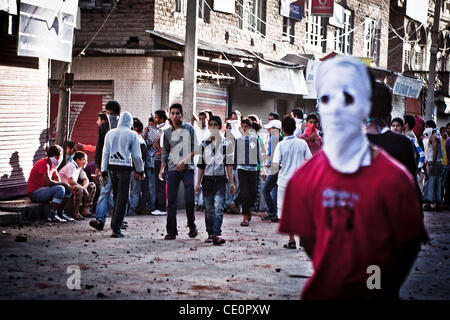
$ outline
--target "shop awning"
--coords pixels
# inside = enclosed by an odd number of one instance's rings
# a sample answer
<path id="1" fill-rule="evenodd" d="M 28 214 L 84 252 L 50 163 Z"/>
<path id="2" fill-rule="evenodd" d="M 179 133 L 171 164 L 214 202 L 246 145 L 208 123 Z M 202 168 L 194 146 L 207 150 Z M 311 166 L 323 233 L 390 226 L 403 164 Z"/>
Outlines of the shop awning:
<path id="1" fill-rule="evenodd" d="M 303 70 L 297 68 L 285 67 L 281 67 L 259 63 L 259 77 L 260 87 L 262 91 L 267 91 L 281 93 L 300 95 L 307 95 L 308 93 L 306 82 L 304 77 Z"/>

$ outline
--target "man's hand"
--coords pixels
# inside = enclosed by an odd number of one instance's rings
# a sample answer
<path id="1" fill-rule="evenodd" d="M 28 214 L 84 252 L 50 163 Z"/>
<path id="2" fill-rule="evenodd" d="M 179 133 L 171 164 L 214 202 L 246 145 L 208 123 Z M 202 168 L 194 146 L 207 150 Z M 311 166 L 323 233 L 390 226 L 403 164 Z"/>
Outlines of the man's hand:
<path id="1" fill-rule="evenodd" d="M 138 180 L 140 177 L 140 175 L 136 172 L 134 172 L 133 176 L 135 180 Z"/>
<path id="2" fill-rule="evenodd" d="M 182 172 L 185 168 L 185 164 L 184 161 L 181 161 L 177 164 L 176 169 L 178 172 Z"/>
<path id="3" fill-rule="evenodd" d="M 315 132 L 313 132 L 310 136 L 310 140 L 314 141 L 318 136 L 318 134 L 316 130 Z"/>
<path id="4" fill-rule="evenodd" d="M 100 169 L 96 168 L 95 170 L 95 174 L 98 178 L 101 174 L 101 173 Z"/>
<path id="5" fill-rule="evenodd" d="M 200 193 L 200 190 L 201 188 L 199 183 L 198 182 L 195 188 L 195 193 L 198 194 Z"/>
<path id="6" fill-rule="evenodd" d="M 266 180 L 266 176 L 268 176 L 264 173 L 262 173 L 261 176 L 264 181 Z"/>
<path id="7" fill-rule="evenodd" d="M 160 170 L 159 175 L 158 176 L 159 180 L 164 181 L 164 170 Z"/>
<path id="8" fill-rule="evenodd" d="M 102 174 L 102 183 L 103 187 L 106 186 L 106 185 L 108 181 L 108 176 L 103 176 Z"/>
<path id="9" fill-rule="evenodd" d="M 89 194 L 87 188 L 85 187 L 82 188 L 83 194 L 85 197 L 88 197 Z"/>
<path id="10" fill-rule="evenodd" d="M 235 186 L 232 182 L 229 187 L 230 188 L 230 192 L 233 196 L 235 193 Z"/>

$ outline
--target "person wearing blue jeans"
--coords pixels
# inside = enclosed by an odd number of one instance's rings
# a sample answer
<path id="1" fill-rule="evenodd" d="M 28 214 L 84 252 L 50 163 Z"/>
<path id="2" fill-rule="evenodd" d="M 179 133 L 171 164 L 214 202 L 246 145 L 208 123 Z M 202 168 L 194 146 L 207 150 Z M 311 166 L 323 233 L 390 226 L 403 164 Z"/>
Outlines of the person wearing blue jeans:
<path id="1" fill-rule="evenodd" d="M 167 163 L 168 170 L 167 193 L 167 221 L 166 226 L 167 234 L 164 239 L 167 240 L 174 240 L 178 234 L 176 218 L 177 210 L 177 194 L 180 181 L 182 180 L 184 185 L 186 212 L 189 230 L 189 237 L 194 238 L 199 234 L 195 225 L 194 202 L 194 169 L 192 159 L 194 155 L 196 140 L 194 129 L 191 125 L 182 122 L 183 112 L 181 104 L 172 104 L 169 109 L 172 126 L 164 131 L 162 152 L 161 157 L 161 166 L 158 178 L 163 181 L 164 172 Z"/>
<path id="2" fill-rule="evenodd" d="M 199 152 L 198 169 L 198 177 L 196 187 L 196 193 L 199 193 L 201 184 L 203 191 L 203 199 L 205 207 L 205 222 L 208 238 L 205 242 L 209 243 L 211 242 L 215 245 L 220 245 L 226 242 L 220 237 L 225 205 L 225 195 L 227 182 L 227 173 L 229 178 L 229 190 L 232 195 L 235 191 L 232 169 L 234 158 L 233 146 L 230 141 L 220 135 L 220 130 L 222 125 L 220 117 L 216 116 L 212 116 L 208 123 L 211 136 L 201 143 Z"/>
<path id="3" fill-rule="evenodd" d="M 65 204 L 72 194 L 70 185 L 61 181 L 60 177 L 57 170 L 62 161 L 62 157 L 63 149 L 57 145 L 52 145 L 47 152 L 47 157 L 39 160 L 35 163 L 30 173 L 28 184 L 27 193 L 32 202 L 45 203 L 50 202 L 50 210 L 48 218 L 48 221 L 53 222 L 60 222 L 73 221 L 75 220 L 65 215 L 64 210 Z"/>

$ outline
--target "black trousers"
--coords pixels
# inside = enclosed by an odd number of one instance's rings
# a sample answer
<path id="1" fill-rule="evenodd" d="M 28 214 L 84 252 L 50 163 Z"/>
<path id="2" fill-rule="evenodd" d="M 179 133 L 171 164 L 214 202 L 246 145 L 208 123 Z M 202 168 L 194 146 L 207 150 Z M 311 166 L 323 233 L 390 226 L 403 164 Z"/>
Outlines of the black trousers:
<path id="1" fill-rule="evenodd" d="M 130 167 L 113 166 L 109 168 L 109 177 L 111 181 L 113 193 L 114 205 L 112 215 L 111 224 L 111 228 L 115 233 L 119 233 L 123 222 L 127 207 L 128 200 L 129 198 L 130 180 L 132 168 Z"/>
<path id="2" fill-rule="evenodd" d="M 257 183 L 258 173 L 255 171 L 248 171 L 240 169 L 238 170 L 239 188 L 239 193 L 235 200 L 235 204 L 236 203 L 242 204 L 242 212 L 245 216 L 251 214 L 251 209 L 256 200 L 257 194 Z"/>
<path id="3" fill-rule="evenodd" d="M 163 181 L 160 180 L 158 176 L 160 171 L 161 165 L 161 161 L 157 160 L 156 159 L 154 163 L 155 165 L 155 169 L 156 191 L 156 204 L 155 206 L 157 210 L 162 211 L 166 211 L 166 179 Z M 167 173 L 168 172 L 165 172 L 165 177 Z"/>

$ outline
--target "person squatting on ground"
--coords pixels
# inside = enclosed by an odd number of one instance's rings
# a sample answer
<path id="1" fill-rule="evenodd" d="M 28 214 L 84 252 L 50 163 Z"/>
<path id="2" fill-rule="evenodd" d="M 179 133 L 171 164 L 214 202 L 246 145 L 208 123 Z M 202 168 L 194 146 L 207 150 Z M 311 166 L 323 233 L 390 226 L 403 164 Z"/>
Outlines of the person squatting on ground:
<path id="1" fill-rule="evenodd" d="M 160 180 L 164 180 L 164 171 L 167 165 L 168 170 L 167 193 L 167 219 L 165 240 L 174 240 L 178 234 L 176 217 L 177 211 L 177 197 L 180 181 L 182 180 L 184 185 L 186 212 L 189 230 L 188 234 L 190 238 L 194 238 L 199 234 L 195 225 L 194 202 L 194 175 L 193 158 L 195 150 L 196 140 L 194 129 L 190 124 L 182 123 L 183 113 L 182 104 L 172 104 L 169 109 L 172 126 L 168 129 L 164 131 L 160 170 L 159 175 Z"/>
<path id="2" fill-rule="evenodd" d="M 422 218 L 419 199 L 412 176 L 404 166 L 394 160 L 383 150 L 370 146 L 361 126 L 370 114 L 372 86 L 367 67 L 358 59 L 351 57 L 340 57 L 325 61 L 318 68 L 316 82 L 324 139 L 323 151 L 311 159 L 295 172 L 287 186 L 279 231 L 299 235 L 305 251 L 312 260 L 314 272 L 302 292 L 302 299 L 398 299 L 399 290 L 416 258 L 421 242 L 428 239 Z M 369 289 L 369 266 L 380 270 L 380 285 L 375 281 L 375 289 Z"/>
<path id="3" fill-rule="evenodd" d="M 124 111 L 120 118 L 117 128 L 111 130 L 106 134 L 102 158 L 101 172 L 104 186 L 110 179 L 113 192 L 114 204 L 111 222 L 112 238 L 120 238 L 124 237 L 120 230 L 123 222 L 126 211 L 130 188 L 130 180 L 133 165 L 135 169 L 134 178 L 144 180 L 144 164 L 142 158 L 138 134 L 132 130 L 133 119 L 130 113 Z"/>
<path id="4" fill-rule="evenodd" d="M 63 149 L 57 145 L 52 145 L 47 151 L 47 157 L 41 159 L 35 163 L 30 173 L 27 192 L 32 202 L 41 203 L 46 203 L 50 202 L 50 211 L 48 217 L 48 221 L 53 222 L 60 222 L 73 221 L 73 219 L 65 215 L 64 210 L 66 201 L 69 200 L 72 194 L 72 189 L 69 184 L 62 182 L 58 174 L 57 170 L 63 159 Z"/>
<path id="5" fill-rule="evenodd" d="M 105 111 L 108 121 L 104 121 L 102 117 L 99 115 L 100 124 L 99 129 L 98 138 L 96 146 L 95 160 L 96 164 L 96 174 L 101 181 L 101 169 L 105 136 L 109 130 L 116 128 L 118 123 L 121 109 L 120 104 L 116 101 L 109 101 L 105 107 Z M 114 204 L 111 195 L 112 188 L 111 179 L 108 179 L 106 184 L 101 183 L 100 194 L 97 201 L 96 214 L 96 219 L 91 221 L 90 222 L 90 226 L 98 230 L 103 230 L 105 223 L 107 214 L 111 212 Z"/>
<path id="6" fill-rule="evenodd" d="M 233 146 L 232 142 L 222 136 L 220 132 L 222 125 L 220 117 L 216 116 L 212 116 L 209 120 L 210 137 L 203 141 L 199 150 L 198 171 L 198 175 L 195 192 L 199 194 L 202 185 L 203 193 L 203 199 L 205 207 L 205 222 L 208 235 L 207 243 L 211 242 L 215 245 L 220 245 L 226 242 L 220 237 L 225 205 L 225 196 L 227 181 L 229 179 L 229 192 L 234 195 L 235 189 L 233 178 L 232 169 L 234 158 Z"/>
<path id="7" fill-rule="evenodd" d="M 246 117 L 241 120 L 241 127 L 243 132 L 242 136 L 235 140 L 234 155 L 234 166 L 236 167 L 239 181 L 239 189 L 238 194 L 234 201 L 230 203 L 231 210 L 239 212 L 238 206 L 242 204 L 243 221 L 241 222 L 241 226 L 249 226 L 249 222 L 251 219 L 251 210 L 254 203 L 255 203 L 257 190 L 257 164 L 261 162 L 261 154 L 260 145 L 257 136 L 252 131 L 252 121 Z"/>
<path id="8" fill-rule="evenodd" d="M 83 220 L 83 217 L 91 217 L 90 207 L 92 204 L 96 191 L 96 186 L 94 182 L 90 182 L 85 172 L 83 171 L 87 163 L 87 154 L 81 151 L 76 151 L 71 161 L 66 164 L 59 172 L 60 177 L 62 182 L 68 183 L 72 187 L 73 203 L 73 218 L 77 220 Z M 81 184 L 77 182 L 81 180 Z M 81 210 L 81 216 L 80 213 L 80 208 Z"/>
<path id="9" fill-rule="evenodd" d="M 273 158 L 273 167 L 274 171 L 278 172 L 278 177 L 277 182 L 278 186 L 277 205 L 277 218 L 281 218 L 282 209 L 285 198 L 285 192 L 288 182 L 296 170 L 308 160 L 313 157 L 307 143 L 304 139 L 300 139 L 295 136 L 294 133 L 296 129 L 296 124 L 293 118 L 288 117 L 283 120 L 282 124 L 282 128 L 285 138 L 276 147 Z M 296 244 L 294 234 L 290 233 L 289 236 L 289 242 L 282 247 L 290 249 L 296 249 Z"/>

